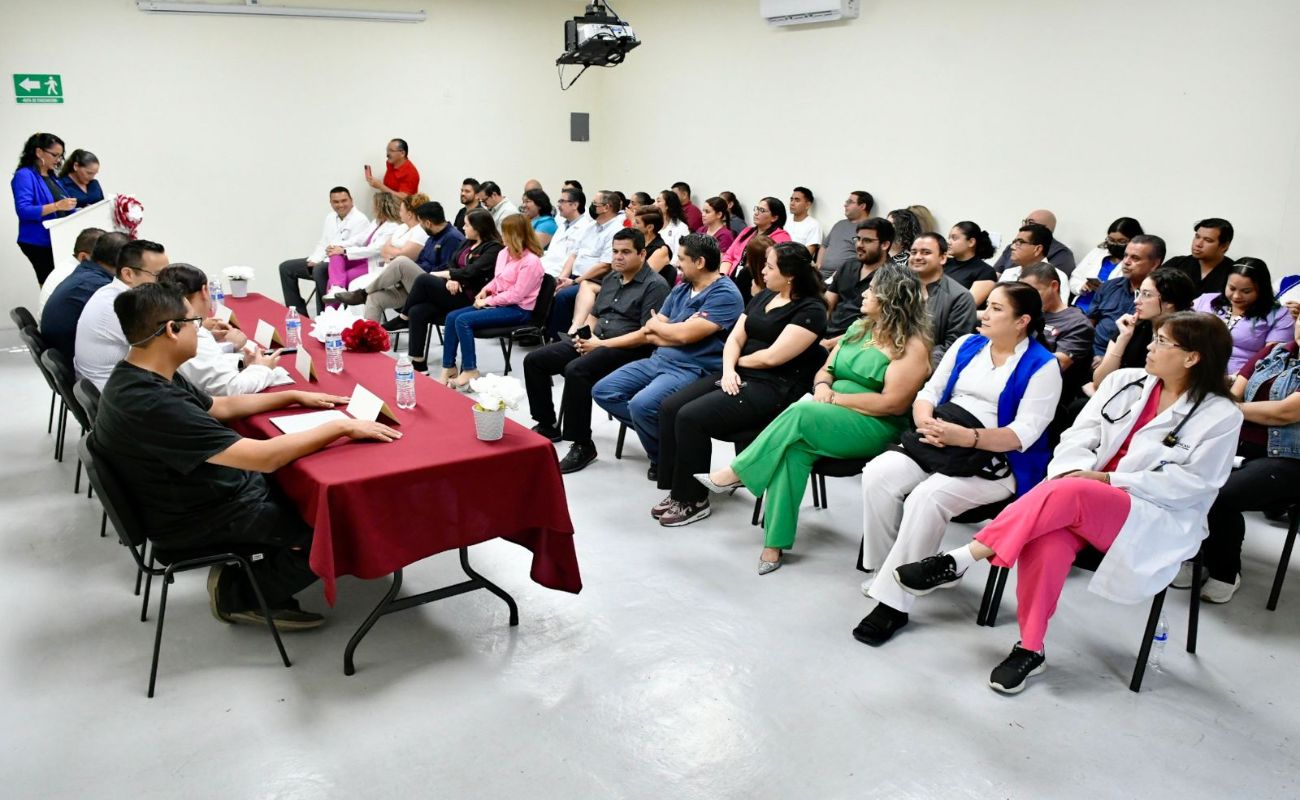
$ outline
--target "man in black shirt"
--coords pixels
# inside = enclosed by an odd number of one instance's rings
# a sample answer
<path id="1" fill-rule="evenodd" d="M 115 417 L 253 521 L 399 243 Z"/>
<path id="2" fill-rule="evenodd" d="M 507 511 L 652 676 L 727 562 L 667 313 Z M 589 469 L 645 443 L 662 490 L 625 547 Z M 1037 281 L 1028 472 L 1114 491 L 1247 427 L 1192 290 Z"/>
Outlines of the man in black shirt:
<path id="1" fill-rule="evenodd" d="M 145 528 L 158 560 L 165 564 L 184 557 L 187 550 L 248 544 L 266 555 L 252 564 L 278 629 L 299 630 L 320 626 L 323 617 L 300 610 L 293 595 L 316 580 L 306 561 L 312 532 L 295 509 L 274 493 L 262 473 L 269 473 L 297 458 L 319 450 L 339 438 L 396 440 L 401 434 L 381 424 L 354 419 L 334 420 L 308 431 L 265 440 L 243 439 L 222 422 L 297 404 L 313 408 L 331 408 L 348 398 L 297 391 L 212 398 L 175 371 L 196 353 L 199 322 L 185 298 L 172 287 L 146 283 L 116 297 L 114 308 L 130 346 L 127 358 L 116 366 L 104 388 L 91 440 L 120 479 Z M 213 613 L 221 621 L 265 624 L 250 583 L 236 571 L 214 566 L 208 583 Z"/>
<path id="2" fill-rule="evenodd" d="M 648 357 L 653 348 L 646 340 L 643 328 L 655 311 L 661 308 L 670 291 L 668 283 L 645 264 L 645 242 L 643 232 L 634 228 L 626 228 L 614 234 L 612 244 L 612 272 L 603 278 L 593 311 L 585 322 L 591 334 L 551 344 L 530 353 L 524 360 L 525 381 L 531 414 L 538 424 L 532 429 L 553 441 L 567 440 L 574 443 L 559 465 L 563 474 L 580 471 L 597 457 L 591 433 L 592 386 L 599 380 L 625 364 Z M 562 400 L 563 432 L 557 429 L 551 389 L 553 375 L 565 376 Z"/>
<path id="3" fill-rule="evenodd" d="M 856 262 L 844 264 L 837 270 L 825 295 L 830 315 L 823 347 L 829 350 L 860 316 L 862 300 L 876 270 L 884 264 L 895 235 L 894 225 L 886 218 L 866 218 L 858 223 L 853 241 L 857 258 Z"/>
<path id="4" fill-rule="evenodd" d="M 1163 266 L 1179 269 L 1191 279 L 1197 290 L 1197 296 L 1208 293 L 1223 294 L 1233 261 L 1226 254 L 1234 237 L 1234 228 L 1229 221 L 1219 218 L 1209 218 L 1196 222 L 1190 255 L 1171 258 Z"/>

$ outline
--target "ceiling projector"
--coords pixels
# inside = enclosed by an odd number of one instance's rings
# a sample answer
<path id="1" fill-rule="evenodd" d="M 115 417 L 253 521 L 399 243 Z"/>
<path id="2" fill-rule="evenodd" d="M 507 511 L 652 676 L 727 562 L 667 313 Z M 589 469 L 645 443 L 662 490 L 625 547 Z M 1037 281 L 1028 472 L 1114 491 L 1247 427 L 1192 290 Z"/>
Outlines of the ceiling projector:
<path id="1" fill-rule="evenodd" d="M 565 22 L 565 51 L 556 61 L 557 65 L 582 65 L 584 69 L 592 66 L 611 67 L 622 63 L 628 52 L 641 44 L 633 31 L 603 0 L 587 3 L 585 14 Z"/>

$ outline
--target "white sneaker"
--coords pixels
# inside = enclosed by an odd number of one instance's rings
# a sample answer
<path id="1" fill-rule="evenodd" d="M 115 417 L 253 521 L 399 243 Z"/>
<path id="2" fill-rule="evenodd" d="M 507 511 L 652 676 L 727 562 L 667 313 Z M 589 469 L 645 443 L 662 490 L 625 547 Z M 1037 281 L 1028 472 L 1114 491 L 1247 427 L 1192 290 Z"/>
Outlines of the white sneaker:
<path id="1" fill-rule="evenodd" d="M 344 287 L 338 286 L 334 286 L 329 288 L 325 295 L 323 297 L 324 300 L 332 300 L 336 295 L 345 291 Z"/>
<path id="2" fill-rule="evenodd" d="M 1192 584 L 1192 575 L 1193 561 L 1183 561 L 1177 574 L 1171 583 L 1171 587 L 1177 589 L 1189 589 Z M 1202 576 L 1204 584 L 1205 575 L 1203 571 Z"/>
<path id="3" fill-rule="evenodd" d="M 1231 584 L 1208 577 L 1203 584 L 1200 596 L 1203 601 L 1218 604 L 1228 603 L 1241 585 L 1241 577 L 1239 573 Z"/>

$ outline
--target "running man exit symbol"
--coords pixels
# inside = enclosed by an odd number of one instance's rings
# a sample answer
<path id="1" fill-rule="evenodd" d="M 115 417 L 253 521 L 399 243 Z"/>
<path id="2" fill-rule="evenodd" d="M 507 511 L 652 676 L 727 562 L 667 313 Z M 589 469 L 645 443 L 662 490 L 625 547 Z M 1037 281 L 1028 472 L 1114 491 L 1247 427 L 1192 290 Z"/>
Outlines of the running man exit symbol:
<path id="1" fill-rule="evenodd" d="M 13 74 L 14 89 L 16 102 L 20 104 L 35 103 L 64 103 L 62 76 L 58 74 Z"/>

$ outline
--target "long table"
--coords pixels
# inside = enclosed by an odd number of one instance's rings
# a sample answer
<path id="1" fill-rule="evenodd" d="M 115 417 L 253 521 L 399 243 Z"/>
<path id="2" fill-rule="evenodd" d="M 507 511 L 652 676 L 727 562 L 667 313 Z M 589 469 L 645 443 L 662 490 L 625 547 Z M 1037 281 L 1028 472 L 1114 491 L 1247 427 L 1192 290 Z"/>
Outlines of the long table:
<path id="1" fill-rule="evenodd" d="M 486 443 L 476 438 L 471 399 L 417 373 L 417 408 L 406 410 L 396 408 L 395 361 L 385 354 L 345 352 L 343 373 L 326 373 L 323 344 L 307 336 L 311 321 L 303 320 L 303 346 L 312 356 L 320 382 L 305 383 L 294 369 L 292 355 L 281 361 L 295 379 L 295 385 L 269 390 L 304 389 L 348 396 L 358 383 L 384 399 L 396 415 L 403 438 L 391 443 L 339 442 L 279 469 L 274 478 L 314 530 L 309 565 L 323 581 L 327 602 L 334 604 L 340 574 L 372 579 L 392 575 L 392 587 L 349 641 L 344 657 L 345 674 L 354 674 L 354 650 L 381 615 L 482 588 L 502 598 L 510 609 L 510 625 L 518 624 L 517 607 L 508 594 L 469 567 L 467 547 L 500 537 L 533 551 L 530 578 L 548 588 L 577 593 L 582 587 L 566 497 L 553 446 L 546 439 L 507 419 L 503 439 Z M 467 581 L 399 599 L 403 568 L 432 555 L 457 549 Z M 225 299 L 241 329 L 251 336 L 259 319 L 272 324 L 283 338 L 286 307 L 260 294 Z M 288 409 L 239 420 L 233 427 L 243 435 L 262 439 L 280 434 L 269 418 L 306 411 Z"/>

